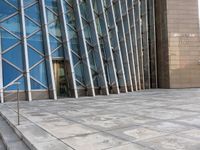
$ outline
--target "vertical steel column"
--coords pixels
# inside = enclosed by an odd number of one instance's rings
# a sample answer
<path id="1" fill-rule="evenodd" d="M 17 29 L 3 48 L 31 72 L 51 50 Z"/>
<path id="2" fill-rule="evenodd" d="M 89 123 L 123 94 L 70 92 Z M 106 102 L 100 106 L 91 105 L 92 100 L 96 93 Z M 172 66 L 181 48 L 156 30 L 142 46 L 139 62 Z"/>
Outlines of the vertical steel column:
<path id="1" fill-rule="evenodd" d="M 139 63 L 138 48 L 136 29 L 135 16 L 133 1 L 134 0 L 129 0 L 127 1 L 128 9 L 130 23 L 130 27 L 132 40 L 133 51 L 135 60 L 135 66 L 137 81 L 138 90 L 142 89 L 141 88 L 140 75 Z"/>
<path id="2" fill-rule="evenodd" d="M 117 74 L 114 61 L 114 57 L 112 51 L 111 43 L 110 40 L 107 25 L 108 27 L 106 20 L 105 11 L 104 13 L 104 8 L 102 0 L 97 0 L 96 2 L 98 3 L 97 6 L 99 10 L 100 11 L 98 15 L 103 18 L 103 21 L 101 25 L 100 23 L 101 28 L 103 28 L 103 31 L 101 31 L 106 33 L 103 33 L 102 37 L 104 41 L 107 41 L 105 42 L 104 42 L 106 49 L 107 52 L 105 52 L 107 56 L 108 55 L 106 59 L 109 59 L 106 61 L 110 61 L 108 63 L 111 68 L 110 72 L 112 72 L 113 76 L 109 77 L 112 79 L 110 79 L 111 81 L 109 82 L 113 82 L 115 85 L 116 86 L 114 90 L 115 90 L 114 92 L 118 94 L 119 94 L 120 90 L 119 92 L 119 86 L 117 78 Z"/>
<path id="3" fill-rule="evenodd" d="M 2 58 L 2 50 L 1 43 L 2 45 L 1 38 L 1 31 L 0 34 L 0 99 L 1 103 L 4 103 L 4 95 L 3 90 L 4 92 L 3 87 L 3 71 Z"/>
<path id="4" fill-rule="evenodd" d="M 81 43 L 85 53 L 85 58 L 84 58 L 86 61 L 87 65 L 87 69 L 89 76 L 89 84 L 91 85 L 89 85 L 91 89 L 91 92 L 92 96 L 95 96 L 94 84 L 93 83 L 92 74 L 91 72 L 89 59 L 88 55 L 87 48 L 85 40 L 84 30 L 83 29 L 83 25 L 81 20 L 81 16 L 79 2 L 78 0 L 75 0 L 75 12 L 77 19 L 76 18 L 77 22 L 77 23 L 79 26 L 78 32 L 80 36 L 80 45 Z"/>
<path id="5" fill-rule="evenodd" d="M 110 54 L 112 65 L 114 71 L 114 75 L 116 83 L 117 89 L 117 93 L 120 93 L 119 84 L 118 80 L 117 79 L 117 72 L 114 60 L 114 58 L 112 50 L 111 41 L 110 40 L 108 28 L 107 29 L 108 25 L 106 19 L 105 11 L 104 10 L 104 6 L 102 0 L 100 2 L 101 7 L 100 5 L 102 13 L 102 16 L 105 24 L 106 36 L 107 37 L 105 37 L 108 42 L 108 45 L 110 50 Z"/>
<path id="6" fill-rule="evenodd" d="M 142 35 L 143 50 L 144 70 L 144 74 L 145 88 L 148 89 L 149 89 L 151 84 L 150 81 L 150 69 L 149 52 L 149 45 L 148 28 L 148 23 L 147 6 L 147 0 L 141 0 L 141 15 L 142 25 L 141 23 Z"/>
<path id="7" fill-rule="evenodd" d="M 141 12 L 140 7 L 141 3 L 140 5 L 140 0 L 135 0 L 134 3 L 135 21 L 136 25 L 137 43 L 138 49 L 138 53 L 139 59 L 138 59 L 140 63 L 139 62 L 140 74 L 141 89 L 145 89 L 144 82 L 144 72 L 143 57 L 143 51 L 142 38 L 141 23 Z"/>
<path id="8" fill-rule="evenodd" d="M 27 43 L 26 32 L 25 17 L 24 8 L 24 4 L 23 0 L 20 0 L 20 10 L 21 20 L 22 36 L 22 41 L 24 50 L 25 66 L 25 71 L 27 86 L 27 90 L 28 100 L 31 101 L 32 101 L 31 87 L 30 78 L 29 64 L 28 51 Z"/>
<path id="9" fill-rule="evenodd" d="M 132 92 L 133 91 L 133 87 L 131 73 L 129 60 L 127 48 L 126 41 L 125 33 L 124 28 L 122 16 L 122 12 L 120 2 L 119 0 L 116 0 L 112 2 L 118 7 L 115 7 L 115 12 L 116 22 L 118 25 L 118 36 L 121 37 L 119 41 L 120 43 L 122 56 L 123 58 L 124 69 L 125 71 L 126 79 L 128 90 Z"/>
<path id="10" fill-rule="evenodd" d="M 105 8 L 105 12 L 106 12 L 108 16 L 107 17 L 107 22 L 108 30 L 110 37 L 110 38 L 112 49 L 115 65 L 117 72 L 118 81 L 119 85 L 120 92 L 128 92 L 127 87 L 126 81 L 124 68 L 123 64 L 122 55 L 120 49 L 120 47 L 118 33 L 117 33 L 118 31 L 116 27 L 116 21 L 114 13 L 114 9 L 111 0 L 106 0 L 108 1 L 104 2 L 106 6 Z"/>
<path id="11" fill-rule="evenodd" d="M 150 69 L 151 73 L 150 71 L 151 79 L 151 88 L 157 88 L 158 86 L 157 68 L 157 56 L 156 52 L 157 54 L 156 45 L 156 36 L 155 19 L 155 1 L 153 0 L 149 0 L 147 1 L 148 3 L 148 15 L 149 31 L 149 43 L 150 59 Z"/>
<path id="12" fill-rule="evenodd" d="M 102 55 L 100 46 L 98 36 L 95 20 L 95 18 L 93 10 L 92 0 L 88 0 L 87 3 L 88 1 L 89 8 L 90 10 L 89 11 L 91 14 L 91 18 L 92 16 L 91 21 L 91 26 L 93 29 L 93 34 L 92 32 L 94 40 L 96 44 L 96 46 L 95 46 L 97 49 L 100 60 L 100 67 L 101 67 L 100 69 L 102 70 L 103 82 L 104 83 L 102 83 L 105 89 L 106 95 L 110 95 L 109 94 L 108 86 L 105 73 L 105 69 L 104 67 Z"/>
<path id="13" fill-rule="evenodd" d="M 69 41 L 68 37 L 69 37 L 67 30 L 66 21 L 65 15 L 64 8 L 63 0 L 59 0 L 59 5 L 60 9 L 59 13 L 61 17 L 61 23 L 63 39 L 64 46 L 65 50 L 64 48 L 65 52 L 64 50 L 65 60 L 66 58 L 68 62 L 69 60 L 70 69 L 71 73 L 70 71 L 72 77 L 72 81 L 73 85 L 72 85 L 74 90 L 74 94 L 75 98 L 78 98 L 77 86 L 76 85 L 75 74 L 74 70 L 72 57 L 71 50 L 68 43 Z"/>
<path id="14" fill-rule="evenodd" d="M 44 1 L 46 0 L 39 0 L 40 7 L 42 14 L 41 12 L 42 20 L 42 29 L 44 36 L 44 43 L 45 51 L 47 66 L 47 72 L 49 72 L 50 77 L 48 77 L 49 85 L 49 92 L 51 88 L 52 91 L 53 93 L 53 99 L 56 100 L 57 100 L 57 95 L 55 81 L 53 70 L 53 64 L 52 59 L 50 46 L 50 42 L 48 33 L 48 29 L 47 18 L 45 7 L 45 3 Z"/>
<path id="15" fill-rule="evenodd" d="M 131 73 L 133 86 L 135 90 L 138 90 L 137 81 L 136 75 L 135 64 L 135 60 L 133 50 L 132 39 L 131 35 L 130 22 L 128 14 L 128 11 L 127 0 L 120 0 L 121 3 L 120 3 L 122 11 L 122 20 L 124 27 L 125 34 L 126 40 L 125 38 L 126 42 L 127 48 L 129 59 Z M 125 21 L 124 19 L 125 17 Z"/>

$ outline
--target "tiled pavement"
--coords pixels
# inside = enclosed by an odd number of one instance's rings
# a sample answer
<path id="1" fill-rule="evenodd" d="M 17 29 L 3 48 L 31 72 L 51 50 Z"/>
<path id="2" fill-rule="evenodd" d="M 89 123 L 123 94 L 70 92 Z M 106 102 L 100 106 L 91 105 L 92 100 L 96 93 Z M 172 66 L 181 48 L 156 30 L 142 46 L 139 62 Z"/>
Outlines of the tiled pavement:
<path id="1" fill-rule="evenodd" d="M 105 150 L 200 150 L 200 89 L 182 89 L 180 90 L 153 90 L 138 92 L 116 95 L 91 97 L 87 97 L 78 99 L 66 99 L 55 101 L 43 101 L 21 102 L 21 125 L 16 127 L 17 131 L 37 149 L 47 150 Z M 7 103 L 0 106 L 0 113 L 9 120 L 12 125 L 16 125 L 16 103 Z"/>
<path id="2" fill-rule="evenodd" d="M 1 137 L 0 138 L 0 150 L 5 150 L 4 144 L 3 143 Z"/>

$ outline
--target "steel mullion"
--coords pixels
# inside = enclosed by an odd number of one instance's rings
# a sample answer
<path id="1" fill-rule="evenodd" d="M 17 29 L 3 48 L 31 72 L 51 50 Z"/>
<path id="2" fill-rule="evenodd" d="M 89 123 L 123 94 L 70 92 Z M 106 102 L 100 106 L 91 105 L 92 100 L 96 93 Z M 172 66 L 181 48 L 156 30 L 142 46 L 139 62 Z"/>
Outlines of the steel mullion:
<path id="1" fill-rule="evenodd" d="M 141 12 L 142 10 L 145 11 L 140 13 L 144 16 L 140 16 L 142 17 L 142 28 L 141 26 L 142 32 L 142 39 L 144 55 L 143 54 L 144 64 L 144 74 L 145 84 L 144 84 L 146 89 L 149 89 L 151 84 L 150 81 L 150 72 L 149 55 L 149 47 L 148 28 L 148 24 L 147 7 L 147 0 L 141 0 Z"/>
<path id="2" fill-rule="evenodd" d="M 112 51 L 113 51 L 113 55 L 115 59 L 115 64 L 117 65 L 115 65 L 117 70 L 117 74 L 119 79 L 117 80 L 121 80 L 122 79 L 122 83 L 119 82 L 121 81 L 117 81 L 121 84 L 119 84 L 121 93 L 122 92 L 126 92 L 128 91 L 127 89 L 127 85 L 126 81 L 124 68 L 123 63 L 122 56 L 120 50 L 120 46 L 118 34 L 117 31 L 118 33 L 116 26 L 116 18 L 115 18 L 113 5 L 111 0 L 109 0 L 109 4 L 111 4 L 106 8 L 105 8 L 107 12 L 107 13 L 110 12 L 106 9 L 111 9 L 111 13 L 110 13 L 107 15 L 111 15 L 112 21 L 108 20 L 110 21 L 107 20 L 107 22 L 111 22 L 111 26 L 109 25 L 108 27 L 111 33 L 112 32 L 114 31 L 114 35 L 116 36 L 112 37 L 113 39 L 114 37 L 115 42 L 111 44 L 115 44 L 112 46 L 115 46 Z M 118 75 L 120 74 L 121 75 L 122 73 L 122 78 Z M 121 87 L 124 86 L 123 88 Z M 108 17 L 107 19 L 109 19 Z M 111 36 L 110 39 L 111 40 Z"/>
<path id="3" fill-rule="evenodd" d="M 13 67 L 20 72 L 23 73 L 24 71 L 19 68 L 6 59 L 4 58 L 1 59 L 3 60 Z"/>
<path id="4" fill-rule="evenodd" d="M 39 81 L 35 78 L 31 76 L 31 79 L 38 83 L 45 88 L 49 89 L 48 88 L 48 87 L 43 84 L 43 83 Z"/>
<path id="5" fill-rule="evenodd" d="M 66 23 L 67 25 L 65 16 L 64 7 L 63 0 L 59 0 L 60 7 L 61 13 L 61 17 L 62 19 L 61 24 L 63 28 L 63 37 L 65 42 L 64 43 L 64 47 L 66 47 L 66 49 L 64 53 L 65 55 L 65 60 L 66 58 L 69 62 L 70 64 L 70 70 L 72 81 L 72 85 L 74 90 L 74 94 L 75 98 L 78 98 L 78 94 L 76 82 L 75 77 L 75 73 L 73 65 L 72 55 L 71 52 L 72 54 L 68 41 L 69 41 L 68 37 L 69 37 L 67 30 L 68 30 L 66 25 Z"/>
<path id="6" fill-rule="evenodd" d="M 95 54 L 91 53 L 91 55 L 96 55 L 99 59 L 99 61 L 98 60 L 94 61 L 94 62 L 98 61 L 98 63 L 95 63 L 96 67 L 100 69 L 101 73 L 99 73 L 99 71 L 95 69 L 99 74 L 98 77 L 100 78 L 97 78 L 100 84 L 99 86 L 104 88 L 101 89 L 105 90 L 105 92 L 103 91 L 106 95 L 109 95 L 108 86 L 106 78 L 105 71 L 103 63 L 102 56 L 100 48 L 99 40 L 98 37 L 97 30 L 95 22 L 95 17 L 93 11 L 92 1 L 90 0 L 89 0 L 86 2 L 86 6 L 87 4 L 89 8 L 88 12 L 91 18 L 90 19 L 92 20 L 87 20 L 88 23 L 90 27 L 90 39 L 96 44 L 94 45 L 93 46 L 94 52 L 96 52 Z M 97 88 L 99 88 L 98 86 Z"/>
<path id="7" fill-rule="evenodd" d="M 52 90 L 53 94 L 54 101 L 55 100 L 57 100 L 57 95 L 55 81 L 53 70 L 53 65 L 51 52 L 50 43 L 48 31 L 47 17 L 45 4 L 44 0 L 39 0 L 40 4 L 41 11 L 42 15 L 42 19 L 40 20 L 44 21 L 42 23 L 44 37 L 45 45 L 44 43 L 46 56 L 48 60 L 46 60 L 47 66 L 50 76 L 48 79 L 49 83 L 50 81 L 49 86 L 50 84 L 49 88 L 51 87 L 53 88 L 48 90 Z"/>
<path id="8" fill-rule="evenodd" d="M 22 77 L 24 76 L 22 75 L 19 76 L 12 81 L 3 88 L 5 89 L 9 87 Z M 15 91 L 14 89 L 13 91 Z"/>
<path id="9" fill-rule="evenodd" d="M 2 55 L 8 52 L 19 45 L 20 45 L 21 42 L 20 41 L 16 43 L 15 44 L 8 48 L 3 51 L 2 50 Z"/>
<path id="10" fill-rule="evenodd" d="M 2 41 L 1 31 L 0 33 L 0 99 L 1 103 L 4 103 L 4 95 L 3 90 L 4 92 L 3 87 L 3 70 L 2 57 L 2 45 L 1 47 L 2 42 L 1 39 Z"/>
<path id="11" fill-rule="evenodd" d="M 20 4 L 21 10 L 20 8 L 21 15 L 20 13 L 21 17 L 21 25 L 23 38 L 22 38 L 24 49 L 25 66 L 26 74 L 27 92 L 29 102 L 30 101 L 32 101 L 31 87 L 30 76 L 29 65 L 28 50 L 27 44 L 26 29 L 25 18 L 24 5 L 23 0 L 20 0 Z"/>
<path id="12" fill-rule="evenodd" d="M 117 0 L 116 2 L 115 0 L 115 5 L 117 5 L 118 9 L 119 16 L 115 15 L 116 19 L 118 19 L 119 27 L 120 28 L 118 34 L 122 37 L 119 41 L 121 46 L 121 51 L 123 59 L 124 66 L 126 74 L 126 79 L 128 90 L 132 92 L 133 90 L 132 80 L 131 75 L 130 65 L 128 55 L 127 47 L 125 37 L 126 39 L 125 34 L 122 15 L 121 5 L 119 0 Z"/>
<path id="13" fill-rule="evenodd" d="M 109 43 L 107 44 L 106 44 L 108 51 L 109 49 L 109 54 L 108 58 L 110 59 L 111 64 L 108 65 L 111 66 L 113 70 L 113 72 L 114 78 L 112 82 L 115 82 L 116 86 L 116 92 L 119 93 L 120 93 L 119 88 L 119 84 L 117 78 L 116 69 L 114 61 L 114 57 L 112 51 L 111 41 L 110 41 L 108 29 L 107 27 L 108 25 L 106 21 L 106 18 L 103 6 L 103 4 L 102 0 L 100 0 L 100 7 L 99 5 L 101 13 L 99 15 L 103 17 L 105 27 L 104 27 L 106 32 L 103 36 L 103 40 L 107 41 Z"/>
<path id="14" fill-rule="evenodd" d="M 130 22 L 128 14 L 128 9 L 127 2 L 126 2 L 127 0 L 123 1 L 121 0 L 120 0 L 121 4 L 119 5 L 121 5 L 121 9 L 123 8 L 122 5 L 125 5 L 125 14 L 122 14 L 121 12 L 122 17 L 122 21 L 124 26 L 124 32 L 125 30 L 125 23 L 123 19 L 125 16 L 127 20 L 128 31 L 129 32 L 124 34 L 127 35 L 129 38 L 129 40 L 128 42 L 126 36 L 125 38 L 126 44 L 127 46 L 127 51 L 129 56 L 130 70 L 131 70 L 132 82 L 135 90 L 137 90 L 138 89 L 136 75 L 135 65 L 135 61 L 133 51 L 132 38 L 130 32 L 131 34 L 130 23 Z M 131 47 L 128 48 L 128 46 L 129 46 Z M 129 41 L 129 45 L 128 44 Z"/>
<path id="15" fill-rule="evenodd" d="M 135 30 L 138 32 L 136 32 L 137 38 L 136 37 L 138 49 L 138 58 L 139 56 L 138 60 L 140 63 L 139 62 L 140 77 L 141 89 L 144 89 L 145 88 L 144 83 L 144 77 L 143 62 L 143 52 L 142 39 L 141 34 L 142 36 L 141 28 L 141 24 L 140 17 L 141 19 L 140 6 L 140 0 L 135 0 L 136 3 L 134 3 L 134 8 L 139 8 L 138 9 L 138 12 L 136 12 L 136 9 L 134 9 L 134 13 L 139 15 L 135 16 L 135 20 L 136 26 L 137 24 L 139 28 Z"/>
<path id="16" fill-rule="evenodd" d="M 76 9 L 74 9 L 74 10 L 76 14 L 77 20 L 78 25 L 79 23 L 79 27 L 78 31 L 81 37 L 81 38 L 78 39 L 83 43 L 79 43 L 82 44 L 84 52 L 85 58 L 87 69 L 87 70 L 89 77 L 89 82 L 85 84 L 88 86 L 88 84 L 91 89 L 91 92 L 92 96 L 95 96 L 94 83 L 93 85 L 92 75 L 91 71 L 90 66 L 89 58 L 87 50 L 86 39 L 84 33 L 84 29 L 83 24 L 81 19 L 82 19 L 80 10 L 79 1 L 77 0 L 75 0 L 75 5 L 74 5 Z"/>
<path id="17" fill-rule="evenodd" d="M 150 36 L 152 35 L 149 35 L 149 39 L 151 44 L 148 45 L 150 45 L 150 49 L 151 53 L 150 51 L 151 56 L 150 61 L 151 67 L 150 65 L 151 69 L 151 81 L 152 85 L 151 83 L 151 88 L 157 88 L 158 86 L 157 68 L 157 62 L 156 45 L 156 36 L 155 19 L 155 1 L 153 0 L 149 0 L 148 3 L 149 10 L 148 11 L 148 15 L 149 19 L 148 21 L 149 25 L 151 28 L 151 30 L 149 30 L 149 34 L 153 34 L 153 40 Z M 152 13 L 152 17 L 151 15 Z M 150 24 L 151 23 L 153 24 Z"/>
<path id="18" fill-rule="evenodd" d="M 132 38 L 133 36 L 132 41 L 132 45 L 136 44 L 135 45 L 135 51 L 134 49 L 135 55 L 134 54 L 135 58 L 135 62 L 136 61 L 135 65 L 137 74 L 137 78 L 138 90 L 142 89 L 141 88 L 140 73 L 139 63 L 138 48 L 137 36 L 136 27 L 135 16 L 134 7 L 133 0 L 129 0 L 131 1 L 131 4 L 130 9 L 132 9 L 128 11 L 130 11 L 130 14 L 129 19 L 132 15 L 132 22 L 131 31 L 132 29 L 134 34 L 131 34 Z"/>
<path id="19" fill-rule="evenodd" d="M 14 14 L 11 14 L 8 16 L 4 18 L 0 21 L 0 23 L 4 22 L 4 21 L 9 19 L 18 14 L 18 10 L 17 12 L 18 9 L 16 9 L 16 12 L 12 13 Z"/>

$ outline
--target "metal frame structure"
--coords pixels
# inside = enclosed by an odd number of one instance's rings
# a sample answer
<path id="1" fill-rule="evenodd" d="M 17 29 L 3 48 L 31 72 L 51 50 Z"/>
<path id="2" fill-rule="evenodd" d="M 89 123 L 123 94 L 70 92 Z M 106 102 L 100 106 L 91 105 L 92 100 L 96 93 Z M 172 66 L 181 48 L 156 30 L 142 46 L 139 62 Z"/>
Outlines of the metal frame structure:
<path id="1" fill-rule="evenodd" d="M 114 10 L 115 14 L 116 22 L 118 30 L 118 34 L 120 46 L 120 48 L 123 60 L 123 64 L 125 73 L 126 82 L 128 90 L 128 91 L 132 92 L 133 90 L 133 84 L 131 75 L 131 71 L 130 66 L 128 53 L 126 41 L 126 39 L 124 27 L 122 15 L 121 4 L 119 0 L 114 0 L 113 3 Z"/>
<path id="2" fill-rule="evenodd" d="M 117 94 L 121 92 L 130 92 L 147 88 L 157 87 L 156 47 L 154 0 L 78 0 L 60 0 L 56 1 L 52 0 L 47 1 L 43 0 L 27 1 L 21 0 L 13 1 L 1 0 L 0 4 L 4 5 L 12 11 L 4 15 L 1 11 L 0 22 L 0 91 L 1 104 L 4 102 L 4 92 L 7 93 L 18 90 L 9 86 L 13 83 L 23 79 L 22 85 L 19 88 L 20 92 L 25 93 L 25 99 L 31 101 L 38 98 L 36 92 L 47 93 L 49 98 L 57 100 L 58 98 L 54 73 L 53 60 L 61 60 L 65 62 L 66 76 L 69 94 L 70 97 L 91 96 L 100 95 Z M 22 68 L 14 61 L 10 60 L 10 53 L 14 53 L 13 48 L 19 50 L 18 46 L 22 46 Z M 15 76 L 9 78 L 4 75 L 6 65 L 17 72 Z M 19 18 L 20 29 L 10 29 L 9 22 L 18 21 Z M 3 48 L 6 38 L 12 38 L 13 42 L 10 46 Z M 38 58 L 32 63 L 32 56 Z M 37 43 L 42 45 L 37 47 L 33 44 Z M 36 14 L 32 15 L 30 11 L 35 11 Z M 42 74 L 37 78 L 37 72 Z"/>
<path id="3" fill-rule="evenodd" d="M 132 40 L 133 52 L 135 63 L 136 77 L 138 90 L 141 90 L 140 73 L 139 63 L 138 48 L 137 38 L 136 31 L 136 25 L 135 14 L 133 4 L 134 6 L 133 0 L 129 0 L 127 1 L 128 9 L 130 24 L 130 29 Z"/>
<path id="4" fill-rule="evenodd" d="M 138 90 L 136 74 L 135 60 L 134 55 L 136 55 L 133 51 L 132 39 L 131 34 L 130 23 L 128 11 L 127 0 L 121 0 L 121 7 L 122 13 L 121 13 L 123 21 L 125 36 L 126 43 L 127 47 L 127 51 L 129 59 L 131 73 L 132 81 L 133 86 L 134 90 Z"/>

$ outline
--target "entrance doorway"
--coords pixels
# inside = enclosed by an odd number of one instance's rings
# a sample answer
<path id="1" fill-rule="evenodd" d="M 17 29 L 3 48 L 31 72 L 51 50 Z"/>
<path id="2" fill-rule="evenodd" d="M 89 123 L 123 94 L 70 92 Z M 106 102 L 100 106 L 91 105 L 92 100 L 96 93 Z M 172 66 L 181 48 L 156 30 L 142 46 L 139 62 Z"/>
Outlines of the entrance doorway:
<path id="1" fill-rule="evenodd" d="M 65 67 L 64 61 L 60 60 L 54 60 L 53 63 L 54 70 L 54 74 L 56 86 L 57 94 L 58 98 L 67 97 L 69 96 L 68 85 Z"/>

